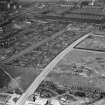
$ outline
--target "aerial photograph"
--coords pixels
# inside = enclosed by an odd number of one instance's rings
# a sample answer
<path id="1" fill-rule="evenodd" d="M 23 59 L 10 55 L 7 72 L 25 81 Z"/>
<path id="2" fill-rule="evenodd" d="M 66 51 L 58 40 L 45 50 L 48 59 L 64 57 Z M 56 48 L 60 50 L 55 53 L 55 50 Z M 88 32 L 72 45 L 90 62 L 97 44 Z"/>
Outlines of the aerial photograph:
<path id="1" fill-rule="evenodd" d="M 0 0 L 0 105 L 105 105 L 105 22 L 105 0 Z"/>

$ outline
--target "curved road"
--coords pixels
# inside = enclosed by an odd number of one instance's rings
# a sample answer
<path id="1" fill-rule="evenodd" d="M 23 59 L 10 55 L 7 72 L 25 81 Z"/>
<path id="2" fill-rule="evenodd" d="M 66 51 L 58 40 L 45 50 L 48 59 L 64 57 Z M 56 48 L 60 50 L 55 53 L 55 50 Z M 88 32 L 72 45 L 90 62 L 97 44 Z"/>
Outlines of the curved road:
<path id="1" fill-rule="evenodd" d="M 58 55 L 53 61 L 49 64 L 48 65 L 40 74 L 36 79 L 35 77 L 35 79 L 28 89 L 27 89 L 25 93 L 23 93 L 23 94 L 19 99 L 15 105 L 24 105 L 27 99 L 30 95 L 34 93 L 34 92 L 38 87 L 40 84 L 45 78 L 53 69 L 58 62 L 67 54 L 71 51 L 72 51 L 75 46 L 90 35 L 90 33 L 87 34 L 76 41 L 69 46 Z"/>

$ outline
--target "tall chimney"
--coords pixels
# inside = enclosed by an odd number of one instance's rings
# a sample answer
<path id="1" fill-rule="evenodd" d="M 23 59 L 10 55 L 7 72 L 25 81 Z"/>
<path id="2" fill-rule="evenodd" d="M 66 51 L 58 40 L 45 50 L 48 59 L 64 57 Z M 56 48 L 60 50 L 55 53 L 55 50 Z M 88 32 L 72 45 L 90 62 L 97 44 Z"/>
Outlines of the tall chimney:
<path id="1" fill-rule="evenodd" d="M 92 0 L 91 5 L 93 6 L 95 2 L 95 0 Z"/>

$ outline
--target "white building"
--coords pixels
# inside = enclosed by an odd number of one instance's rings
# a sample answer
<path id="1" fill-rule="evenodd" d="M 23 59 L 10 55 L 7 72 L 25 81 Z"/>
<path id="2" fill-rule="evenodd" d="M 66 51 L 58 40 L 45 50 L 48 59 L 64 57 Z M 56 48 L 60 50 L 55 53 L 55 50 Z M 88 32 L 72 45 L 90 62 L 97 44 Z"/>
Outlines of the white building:
<path id="1" fill-rule="evenodd" d="M 55 99 L 52 99 L 51 101 L 51 105 L 61 105 L 59 101 Z"/>
<path id="2" fill-rule="evenodd" d="M 21 96 L 17 94 L 14 94 L 10 96 L 12 97 L 7 101 L 6 105 L 15 105 L 16 102 L 13 100 L 15 99 L 19 100 L 17 99 Z"/>

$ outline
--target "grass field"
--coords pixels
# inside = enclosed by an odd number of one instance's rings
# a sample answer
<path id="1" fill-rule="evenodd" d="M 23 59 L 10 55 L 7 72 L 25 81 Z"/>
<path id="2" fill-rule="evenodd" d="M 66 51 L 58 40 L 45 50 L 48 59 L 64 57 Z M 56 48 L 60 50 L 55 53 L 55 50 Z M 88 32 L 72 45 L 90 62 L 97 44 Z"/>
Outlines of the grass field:
<path id="1" fill-rule="evenodd" d="M 81 86 L 92 87 L 96 86 L 97 88 L 97 86 L 101 88 L 101 87 L 105 89 L 105 80 L 102 76 L 101 78 L 101 74 L 105 74 L 105 54 L 103 53 L 96 53 L 84 51 L 76 50 L 74 50 L 68 54 L 57 64 L 52 72 L 48 75 L 47 79 L 49 79 L 59 84 L 66 86 Z"/>
<path id="2" fill-rule="evenodd" d="M 90 36 L 76 46 L 76 48 L 85 49 L 89 50 L 87 49 L 92 50 L 104 51 L 105 53 L 105 36 L 104 35 L 102 36 L 97 36 L 93 35 L 95 36 Z"/>

